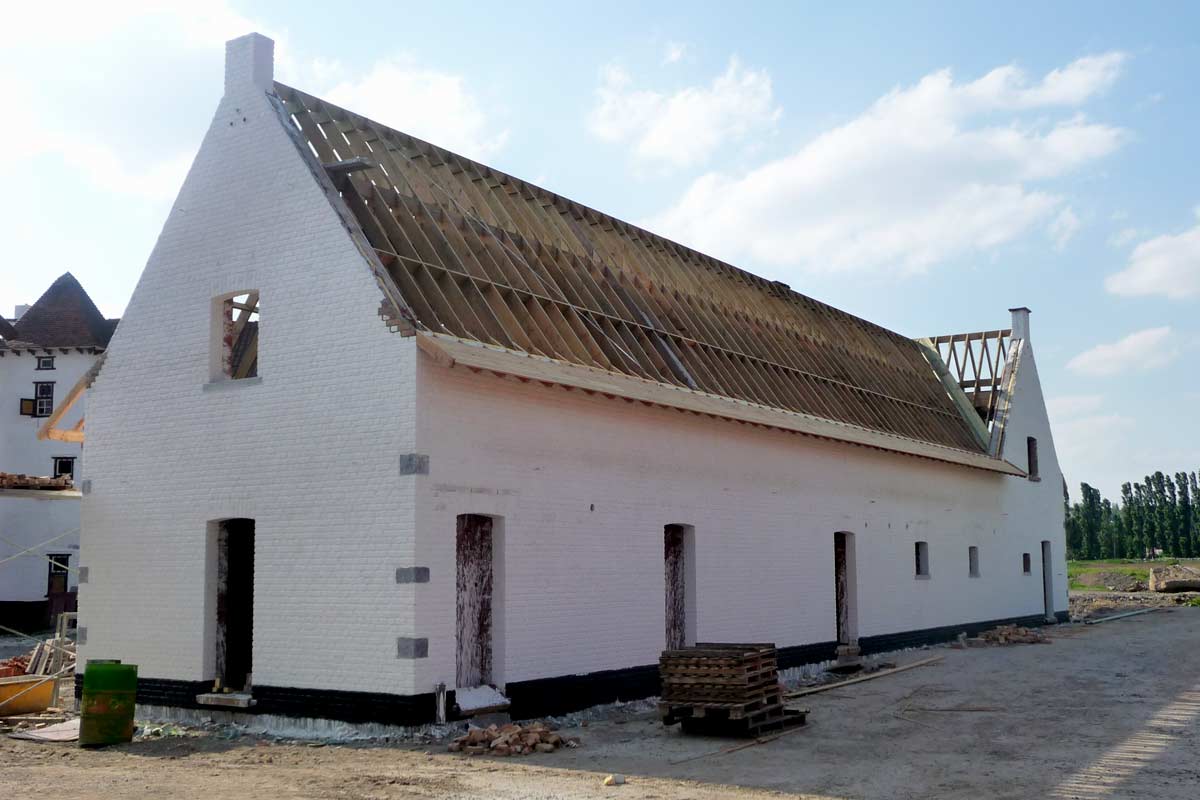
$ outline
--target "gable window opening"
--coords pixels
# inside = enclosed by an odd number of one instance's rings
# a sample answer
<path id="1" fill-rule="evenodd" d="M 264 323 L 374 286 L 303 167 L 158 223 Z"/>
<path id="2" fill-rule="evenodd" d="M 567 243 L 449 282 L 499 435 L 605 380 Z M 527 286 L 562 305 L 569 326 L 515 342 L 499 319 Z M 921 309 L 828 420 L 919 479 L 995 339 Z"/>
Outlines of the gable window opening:
<path id="1" fill-rule="evenodd" d="M 55 356 L 38 356 L 37 361 L 36 370 L 55 370 Z"/>
<path id="2" fill-rule="evenodd" d="M 1024 575 L 1032 575 L 1031 560 L 1031 554 L 1027 552 L 1022 554 L 1022 566 Z"/>
<path id="3" fill-rule="evenodd" d="M 969 577 L 976 578 L 980 577 L 979 565 L 978 546 L 969 546 L 968 557 L 969 555 Z"/>
<path id="4" fill-rule="evenodd" d="M 915 543 L 915 577 L 920 578 L 926 578 L 930 576 L 928 543 L 923 541 L 919 541 Z"/>
<path id="5" fill-rule="evenodd" d="M 76 457 L 54 457 L 53 462 L 53 477 L 59 477 L 66 476 L 74 480 L 75 476 L 75 467 Z"/>
<path id="6" fill-rule="evenodd" d="M 220 303 L 221 323 L 221 368 L 223 379 L 236 380 L 258 377 L 259 292 L 250 291 L 227 297 Z"/>
<path id="7" fill-rule="evenodd" d="M 1038 462 L 1037 439 L 1034 437 L 1027 437 L 1027 467 L 1028 479 L 1032 481 L 1040 481 Z"/>

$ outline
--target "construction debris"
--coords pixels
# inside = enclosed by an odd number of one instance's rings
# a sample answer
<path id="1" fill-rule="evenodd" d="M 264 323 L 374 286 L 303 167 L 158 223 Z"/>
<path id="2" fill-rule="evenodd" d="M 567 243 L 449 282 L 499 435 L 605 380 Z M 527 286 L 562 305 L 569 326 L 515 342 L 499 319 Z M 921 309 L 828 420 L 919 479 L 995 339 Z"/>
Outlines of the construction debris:
<path id="1" fill-rule="evenodd" d="M 26 672 L 30 660 L 28 655 L 18 655 L 0 662 L 0 678 L 23 676 Z"/>
<path id="2" fill-rule="evenodd" d="M 1031 644 L 1050 643 L 1049 639 L 1039 630 L 1016 625 L 1001 625 L 980 634 L 979 638 L 991 644 Z"/>
<path id="3" fill-rule="evenodd" d="M 784 708 L 783 687 L 779 682 L 775 644 L 698 643 L 695 647 L 663 651 L 660 658 L 660 673 L 662 692 L 659 710 L 664 726 L 680 722 L 685 733 L 753 736 L 806 722 L 806 711 Z"/>
<path id="4" fill-rule="evenodd" d="M 614 773 L 605 777 L 602 783 L 605 786 L 623 785 L 627 782 L 623 775 Z"/>
<path id="5" fill-rule="evenodd" d="M 1189 591 L 1200 591 L 1200 571 L 1182 564 L 1154 567 L 1149 570 L 1149 591 L 1164 593 L 1171 593 Z"/>
<path id="6" fill-rule="evenodd" d="M 35 727 L 20 729 L 8 734 L 9 738 L 43 742 L 64 742 L 77 741 L 79 737 L 80 718 L 73 718 L 40 727 Z"/>
<path id="7" fill-rule="evenodd" d="M 447 746 L 450 752 L 460 752 L 470 755 L 490 754 L 496 756 L 527 755 L 533 753 L 550 753 L 562 747 L 575 748 L 581 745 L 580 737 L 564 737 L 544 723 L 536 722 L 523 725 L 511 723 L 502 726 L 492 725 L 485 728 L 471 727 L 465 735 L 456 738 Z"/>
<path id="8" fill-rule="evenodd" d="M 43 477 L 12 473 L 0 472 L 0 489 L 37 489 L 54 490 L 69 489 L 73 486 L 71 477 L 67 475 L 55 477 Z"/>
<path id="9" fill-rule="evenodd" d="M 39 643 L 27 654 L 15 656 L 0 662 L 0 678 L 24 675 L 52 675 L 74 665 L 76 644 L 73 640 L 65 638 L 52 638 Z"/>

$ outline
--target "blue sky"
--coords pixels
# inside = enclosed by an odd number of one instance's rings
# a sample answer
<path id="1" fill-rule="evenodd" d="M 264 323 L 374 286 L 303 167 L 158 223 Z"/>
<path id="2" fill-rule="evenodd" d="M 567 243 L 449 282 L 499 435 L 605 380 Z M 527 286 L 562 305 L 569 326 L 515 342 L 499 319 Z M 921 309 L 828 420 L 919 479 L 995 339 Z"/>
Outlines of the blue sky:
<path id="1" fill-rule="evenodd" d="M 294 3 L 122 1 L 17 11 L 0 37 L 0 88 L 9 101 L 0 164 L 8 190 L 0 201 L 6 267 L 0 271 L 0 305 L 30 302 L 62 271 L 73 271 L 108 315 L 120 315 L 220 95 L 223 40 L 254 29 L 277 39 L 277 78 L 691 245 L 909 336 L 1006 327 L 1009 306 L 1027 305 L 1060 457 L 1074 496 L 1085 479 L 1115 497 L 1121 482 L 1155 470 L 1200 469 L 1200 429 L 1197 424 L 1200 285 L 1200 110 L 1194 79 L 1200 72 L 1200 6 L 1193 4 L 1044 3 L 859 5 L 780 3 L 597 4 L 593 10 L 561 4 L 362 3 L 301 9 Z"/>

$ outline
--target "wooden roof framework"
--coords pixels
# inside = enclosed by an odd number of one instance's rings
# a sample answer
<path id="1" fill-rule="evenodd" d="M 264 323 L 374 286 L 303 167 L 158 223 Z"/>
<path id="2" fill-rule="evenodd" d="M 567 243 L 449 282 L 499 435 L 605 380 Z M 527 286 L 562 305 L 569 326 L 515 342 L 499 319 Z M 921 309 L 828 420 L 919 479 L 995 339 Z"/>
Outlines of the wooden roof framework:
<path id="1" fill-rule="evenodd" d="M 1011 329 L 1005 329 L 932 337 L 928 340 L 932 345 L 986 424 L 991 425 L 995 417 L 1010 346 Z"/>
<path id="2" fill-rule="evenodd" d="M 277 83 L 276 91 L 314 155 L 323 165 L 365 159 L 367 168 L 337 175 L 337 188 L 400 291 L 419 330 L 797 413 L 950 448 L 978 452 L 981 446 L 935 376 L 919 347 L 911 340 L 623 222 Z"/>

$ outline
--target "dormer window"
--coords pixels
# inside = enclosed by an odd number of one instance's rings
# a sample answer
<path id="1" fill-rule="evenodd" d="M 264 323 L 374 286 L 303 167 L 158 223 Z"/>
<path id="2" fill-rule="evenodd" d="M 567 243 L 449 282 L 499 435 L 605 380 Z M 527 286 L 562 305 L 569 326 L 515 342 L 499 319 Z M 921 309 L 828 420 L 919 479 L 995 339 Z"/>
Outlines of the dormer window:
<path id="1" fill-rule="evenodd" d="M 55 356 L 38 356 L 36 370 L 55 370 Z"/>

